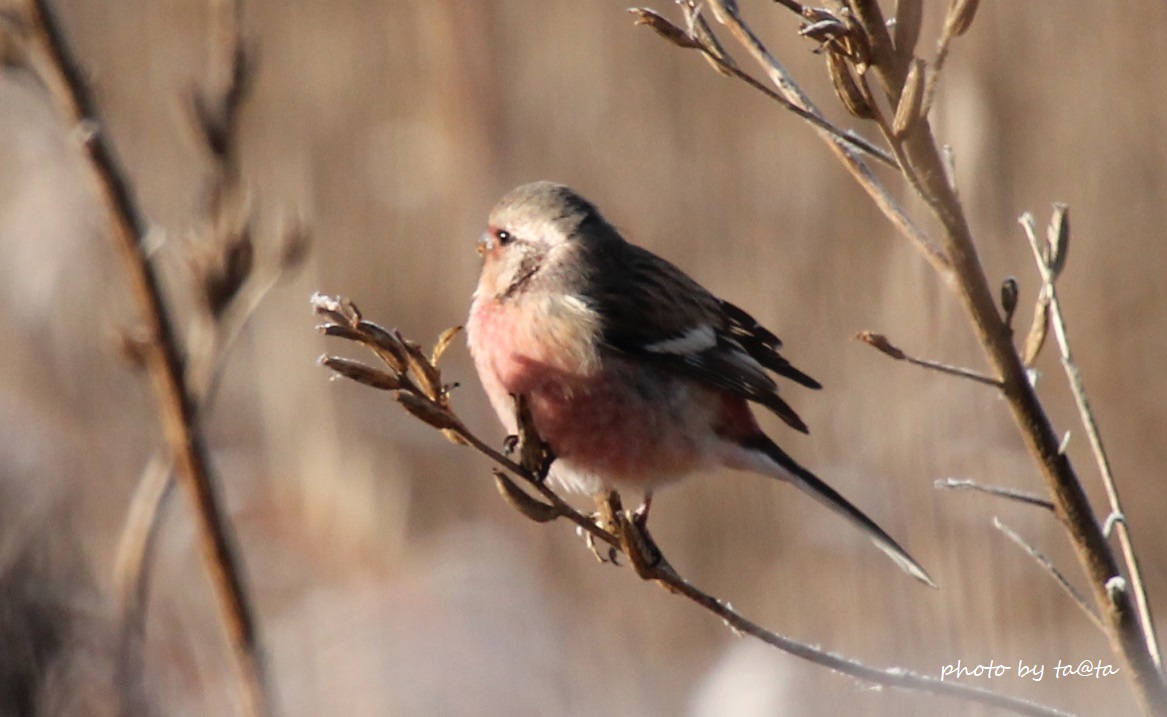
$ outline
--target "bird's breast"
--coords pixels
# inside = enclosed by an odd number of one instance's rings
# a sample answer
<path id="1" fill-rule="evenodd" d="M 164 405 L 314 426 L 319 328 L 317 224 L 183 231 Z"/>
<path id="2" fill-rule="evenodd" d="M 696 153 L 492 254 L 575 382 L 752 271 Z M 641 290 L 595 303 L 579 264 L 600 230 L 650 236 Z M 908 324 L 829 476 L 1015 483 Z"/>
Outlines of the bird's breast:
<path id="1" fill-rule="evenodd" d="M 598 349 L 599 317 L 582 300 L 572 296 L 553 297 L 536 295 L 503 299 L 476 296 L 467 325 L 468 341 L 479 372 L 485 381 L 490 373 L 509 394 L 526 394 L 547 388 L 553 384 L 568 384 L 594 375 L 600 368 Z"/>

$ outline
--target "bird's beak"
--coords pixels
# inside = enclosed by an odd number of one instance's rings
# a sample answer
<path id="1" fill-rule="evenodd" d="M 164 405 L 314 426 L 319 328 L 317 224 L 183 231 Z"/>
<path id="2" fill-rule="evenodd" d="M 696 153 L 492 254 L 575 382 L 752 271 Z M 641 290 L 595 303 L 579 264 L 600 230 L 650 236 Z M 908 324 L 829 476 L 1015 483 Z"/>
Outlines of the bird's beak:
<path id="1" fill-rule="evenodd" d="M 489 231 L 484 231 L 480 236 L 476 244 L 476 251 L 479 256 L 483 256 L 493 248 L 494 242 L 492 235 Z"/>

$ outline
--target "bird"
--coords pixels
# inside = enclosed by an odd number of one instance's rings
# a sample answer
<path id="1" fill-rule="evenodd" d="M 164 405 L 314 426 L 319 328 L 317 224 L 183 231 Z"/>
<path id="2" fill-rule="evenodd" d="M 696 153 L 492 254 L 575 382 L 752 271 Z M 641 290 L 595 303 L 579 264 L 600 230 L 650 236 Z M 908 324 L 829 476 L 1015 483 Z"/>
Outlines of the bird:
<path id="1" fill-rule="evenodd" d="M 555 456 L 549 474 L 563 489 L 599 495 L 611 490 L 639 490 L 644 496 L 639 515 L 645 522 L 654 490 L 695 474 L 726 468 L 763 475 L 794 485 L 858 527 L 903 570 L 921 582 L 935 586 L 925 569 L 875 522 L 783 450 L 760 427 L 750 404 L 766 407 L 792 429 L 807 434 L 807 425 L 780 395 L 774 375 L 813 390 L 822 386 L 779 354 L 782 342 L 747 312 L 711 293 L 672 263 L 625 239 L 591 202 L 566 185 L 539 180 L 512 189 L 493 208 L 475 249 L 483 260 L 465 328 L 469 350 L 488 399 L 508 434 L 518 434 L 514 398 L 524 397 L 535 429 Z"/>

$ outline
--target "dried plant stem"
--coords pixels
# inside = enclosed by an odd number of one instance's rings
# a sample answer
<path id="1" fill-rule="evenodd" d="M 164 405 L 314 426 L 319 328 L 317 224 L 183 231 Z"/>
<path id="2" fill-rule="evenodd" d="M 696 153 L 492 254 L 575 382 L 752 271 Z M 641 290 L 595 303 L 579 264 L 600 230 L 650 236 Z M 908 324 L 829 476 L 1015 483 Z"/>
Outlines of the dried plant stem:
<path id="1" fill-rule="evenodd" d="M 243 571 L 229 519 L 220 503 L 195 404 L 185 382 L 184 363 L 158 278 L 142 244 L 148 228 L 134 201 L 129 183 L 114 157 L 112 148 L 101 129 L 95 102 L 63 36 L 58 19 L 46 0 L 30 0 L 29 8 L 39 52 L 45 53 L 38 69 L 68 120 L 88 133 L 83 144 L 96 189 L 108 213 L 109 225 L 146 332 L 145 360 L 156 397 L 165 438 L 178 475 L 195 506 L 203 554 L 240 675 L 244 712 L 249 715 L 264 715 L 272 713 L 265 691 L 265 672 L 254 613 L 244 585 Z"/>
<path id="2" fill-rule="evenodd" d="M 118 589 L 122 620 L 120 628 L 117 665 L 117 683 L 122 692 L 121 714 L 127 717 L 142 714 L 145 703 L 142 646 L 144 639 L 146 619 L 145 607 L 149 592 L 151 559 L 158 534 L 159 517 L 168 497 L 173 491 L 172 462 L 159 454 L 151 458 L 144 470 L 131 500 L 127 520 L 120 537 L 115 560 L 115 583 Z"/>
<path id="3" fill-rule="evenodd" d="M 828 145 L 894 226 L 907 237 L 936 270 L 947 275 L 951 270 L 949 258 L 914 221 L 859 155 L 852 148 L 820 129 L 820 135 L 827 141 Z M 709 3 L 715 8 L 715 16 L 759 64 L 775 86 L 790 102 L 816 115 L 822 116 L 791 76 L 742 20 L 736 8 L 736 3 L 727 3 L 721 0 Z"/>
<path id="4" fill-rule="evenodd" d="M 1127 590 L 1118 587 L 1119 566 L 1072 466 L 1061 450 L 1061 443 L 1027 375 L 1025 367 L 1012 341 L 1012 330 L 999 314 L 957 193 L 949 179 L 948 165 L 933 135 L 924 102 L 914 117 L 904 117 L 895 132 L 884 120 L 879 122 L 909 184 L 922 198 L 941 226 L 939 245 L 923 233 L 851 148 L 828 136 L 829 146 L 892 222 L 956 292 L 969 317 L 1020 432 L 1052 496 L 1056 513 L 1065 527 L 1087 577 L 1112 647 L 1128 668 L 1137 697 L 1145 714 L 1167 715 L 1167 686 L 1154 654 L 1154 644 Z M 873 62 L 865 75 L 875 76 L 889 105 L 898 108 L 910 64 L 895 51 L 878 3 L 873 0 L 851 0 L 848 5 L 859 21 Z M 707 0 L 717 18 L 762 67 L 779 91 L 797 105 L 812 110 L 801 90 L 742 20 L 734 1 Z M 952 27 L 967 26 L 969 15 L 961 23 L 951 22 Z"/>
<path id="5" fill-rule="evenodd" d="M 1060 441 L 1026 373 L 1026 369 L 1012 341 L 1012 333 L 999 314 L 959 200 L 948 182 L 944 162 L 933 136 L 930 124 L 922 117 L 901 138 L 906 167 L 920 183 L 921 195 L 943 227 L 944 249 L 952 263 L 953 279 L 950 284 L 956 289 L 989 360 L 1001 379 L 1002 391 L 1031 455 L 1035 458 L 1080 561 L 1086 571 L 1113 648 L 1130 669 L 1140 703 L 1147 714 L 1167 715 L 1167 686 L 1143 636 L 1138 616 L 1127 591 L 1106 591 L 1109 580 L 1121 573 L 1073 466 L 1059 449 Z"/>
<path id="6" fill-rule="evenodd" d="M 1073 360 L 1065 319 L 1057 296 L 1055 273 L 1044 256 L 1031 215 L 1025 214 L 1020 220 L 1033 251 L 1036 263 L 1043 282 L 1042 291 L 1050 312 L 1050 318 L 1063 367 L 1083 425 L 1090 443 L 1108 499 L 1112 515 L 1120 516 L 1115 522 L 1118 540 L 1126 563 L 1140 619 L 1140 623 L 1149 652 L 1157 667 L 1162 670 L 1162 658 L 1141 569 L 1125 519 L 1109 459 L 1088 399 L 1081 373 Z"/>
<path id="7" fill-rule="evenodd" d="M 654 11 L 644 8 L 631 8 L 630 12 L 637 16 L 637 24 L 646 25 L 681 47 L 700 50 L 708 61 L 720 74 L 738 79 L 839 141 L 848 144 L 890 167 L 898 169 L 897 160 L 886 151 L 850 131 L 839 128 L 812 110 L 805 109 L 768 87 L 740 69 L 722 48 L 695 4 L 690 9 L 690 31 L 683 30 L 670 22 Z"/>
<path id="8" fill-rule="evenodd" d="M 1070 535 L 1071 541 L 1087 575 L 1115 653 L 1121 657 L 1130 669 L 1137 696 L 1146 714 L 1167 715 L 1167 686 L 1144 637 L 1138 616 L 1127 590 L 1107 591 L 1107 584 L 1121 573 L 1074 468 L 1060 449 L 1060 441 L 1026 373 L 1026 369 L 1012 341 L 1012 332 L 999 314 L 957 194 L 948 181 L 945 164 L 926 118 L 920 118 L 899 138 L 892 137 L 907 172 L 914 178 L 921 195 L 943 228 L 943 247 L 952 264 L 951 284 L 958 293 L 993 369 L 1000 375 L 1002 390 L 1031 456 L 1035 458 L 1055 504 L 1057 514 Z M 884 75 L 885 86 L 897 86 L 895 77 Z"/>
<path id="9" fill-rule="evenodd" d="M 996 708 L 1016 714 L 1040 717 L 1070 717 L 1069 713 L 1025 700 L 954 682 L 948 682 L 899 668 L 883 669 L 870 666 L 795 640 L 767 629 L 748 619 L 727 603 L 694 586 L 673 569 L 662 556 L 656 564 L 647 567 L 642 577 L 670 593 L 682 596 L 720 619 L 735 632 L 753 637 L 794 656 L 871 684 L 938 695 Z M 579 512 L 564 501 L 541 480 L 477 438 L 463 424 L 454 430 L 472 447 L 523 480 L 551 502 L 554 508 L 552 517 L 564 517 L 583 530 L 617 549 L 623 549 L 621 537 L 601 527 L 594 519 Z"/>
<path id="10" fill-rule="evenodd" d="M 649 566 L 643 577 L 671 593 L 682 596 L 721 619 L 734 631 L 751 636 L 799 658 L 875 685 L 924 692 L 989 706 L 1017 714 L 1044 717 L 1064 716 L 1068 713 L 1031 702 L 954 682 L 949 682 L 901 669 L 879 669 L 792 639 L 767 629 L 751 621 L 725 602 L 694 586 L 674 570 L 662 557 L 655 565 Z M 469 445 L 521 479 L 554 505 L 554 517 L 564 517 L 585 531 L 615 548 L 622 549 L 621 537 L 599 526 L 594 519 L 575 510 L 540 479 L 476 437 L 462 424 L 453 430 Z"/>
<path id="11" fill-rule="evenodd" d="M 967 368 L 945 364 L 927 359 L 923 359 L 910 355 L 890 343 L 885 336 L 869 331 L 861 331 L 856 337 L 861 341 L 875 348 L 891 358 L 908 362 L 914 365 L 997 388 L 1001 385 L 996 379 Z"/>
<path id="12" fill-rule="evenodd" d="M 1053 503 L 1038 496 L 1025 492 L 1000 486 L 983 485 L 970 480 L 965 480 L 949 478 L 944 480 L 937 480 L 934 484 L 936 488 L 972 490 L 1033 506 L 1039 507 L 1050 511 L 1054 511 Z"/>
<path id="13" fill-rule="evenodd" d="M 1006 525 L 998 518 L 994 517 L 993 526 L 1022 549 L 1044 570 L 1052 577 L 1059 586 L 1099 629 L 1106 630 L 1096 610 L 1090 605 L 1088 601 L 1069 581 L 1047 556 L 1029 543 L 1010 527 Z"/>

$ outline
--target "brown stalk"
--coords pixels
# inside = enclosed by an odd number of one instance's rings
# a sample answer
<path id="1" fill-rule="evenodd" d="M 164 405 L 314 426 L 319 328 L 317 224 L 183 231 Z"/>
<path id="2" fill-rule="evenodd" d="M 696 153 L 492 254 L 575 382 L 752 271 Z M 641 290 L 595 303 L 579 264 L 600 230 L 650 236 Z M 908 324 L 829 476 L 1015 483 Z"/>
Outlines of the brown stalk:
<path id="1" fill-rule="evenodd" d="M 901 231 L 938 271 L 945 275 L 951 271 L 949 258 L 917 224 L 878 178 L 858 153 L 832 136 L 821 131 L 820 135 L 894 226 Z M 726 3 L 722 0 L 713 0 L 708 4 L 715 9 L 715 16 L 760 65 L 780 93 L 790 102 L 805 111 L 821 118 L 821 114 L 783 66 L 777 61 L 756 35 L 743 21 L 734 4 Z"/>
<path id="2" fill-rule="evenodd" d="M 1129 669 L 1137 698 L 1146 714 L 1167 715 L 1167 685 L 1155 659 L 1149 624 L 1142 626 L 1128 590 L 1122 588 L 1120 568 L 1074 470 L 1033 387 L 1012 340 L 1012 329 L 999 313 L 982 266 L 958 194 L 951 183 L 947 163 L 935 139 L 927 117 L 936 82 L 951 40 L 969 27 L 972 3 L 955 3 L 942 34 L 940 50 L 928 76 L 914 121 L 901 121 L 902 133 L 896 133 L 884 120 L 879 122 L 908 182 L 928 206 L 941 228 L 939 244 L 923 233 L 854 152 L 831 137 L 823 138 L 881 209 L 957 293 L 1000 384 L 1002 394 L 1052 496 L 1056 514 L 1065 527 L 1087 576 L 1111 646 Z M 876 0 L 852 0 L 849 5 L 867 34 L 873 72 L 889 106 L 898 107 L 911 59 L 896 51 Z M 780 92 L 792 102 L 809 110 L 804 93 L 742 20 L 733 2 L 710 0 L 715 16 L 757 61 Z"/>
<path id="3" fill-rule="evenodd" d="M 1057 278 L 1064 266 L 1069 237 L 1068 208 L 1064 205 L 1055 205 L 1054 217 L 1051 221 L 1047 251 L 1043 252 L 1030 215 L 1023 215 L 1021 222 L 1033 251 L 1036 264 L 1043 281 L 1042 295 L 1048 308 L 1063 367 L 1091 447 L 1108 499 L 1118 538 L 1128 570 L 1144 637 L 1151 659 L 1162 670 L 1162 660 L 1141 568 L 1124 515 L 1109 458 L 1102 441 L 1101 434 L 1088 399 L 1081 373 L 1073 359 L 1065 320 L 1055 287 Z M 1112 522 L 1108 516 L 1107 525 Z"/>
<path id="4" fill-rule="evenodd" d="M 1011 331 L 999 314 L 959 200 L 946 178 L 945 165 L 928 121 L 918 121 L 900 138 L 902 163 L 920 185 L 921 195 L 943 228 L 942 240 L 945 252 L 951 260 L 954 281 L 949 282 L 956 290 L 991 365 L 1000 377 L 1001 389 L 1029 452 L 1034 458 L 1055 503 L 1057 515 L 1066 528 L 1079 559 L 1086 572 L 1113 648 L 1129 668 L 1139 700 L 1146 714 L 1167 715 L 1167 687 L 1146 642 L 1129 592 L 1108 592 L 1106 587 L 1111 578 L 1122 575 L 1073 466 L 1059 448 L 1059 439 L 1027 375 L 1026 368 L 1013 343 Z"/>
<path id="5" fill-rule="evenodd" d="M 148 226 L 137 206 L 129 182 L 102 127 L 94 98 L 63 34 L 59 20 L 46 0 L 30 0 L 29 11 L 35 42 L 36 66 L 67 120 L 88 132 L 82 144 L 96 191 L 107 212 L 111 233 L 142 322 L 146 339 L 141 346 L 157 403 L 164 434 L 179 479 L 195 507 L 201 548 L 239 674 L 245 714 L 270 715 L 264 663 L 253 607 L 248 597 L 233 529 L 219 498 L 194 399 L 185 381 L 185 363 L 158 277 L 142 245 Z"/>
<path id="6" fill-rule="evenodd" d="M 1011 528 L 995 517 L 993 521 L 993 526 L 1017 545 L 1039 565 L 1071 599 L 1098 628 L 1104 630 L 1105 628 L 1097 612 L 1090 604 L 1087 598 L 1080 593 L 1054 564 L 1051 559 L 1032 545 Z"/>

